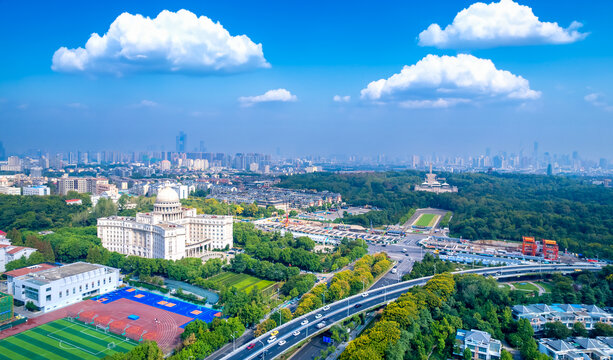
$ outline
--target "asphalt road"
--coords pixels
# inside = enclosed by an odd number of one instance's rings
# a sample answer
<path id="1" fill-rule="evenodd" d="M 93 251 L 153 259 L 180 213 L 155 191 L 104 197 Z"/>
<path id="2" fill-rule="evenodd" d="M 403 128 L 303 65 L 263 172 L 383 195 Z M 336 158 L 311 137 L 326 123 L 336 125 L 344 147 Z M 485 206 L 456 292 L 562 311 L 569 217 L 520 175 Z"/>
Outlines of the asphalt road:
<path id="1" fill-rule="evenodd" d="M 309 334 L 320 331 L 316 326 L 321 323 L 325 323 L 326 327 L 331 324 L 346 318 L 347 316 L 380 304 L 382 299 L 385 301 L 389 296 L 390 301 L 404 293 L 407 289 L 403 289 L 386 291 L 378 290 L 370 291 L 368 296 L 364 298 L 360 296 L 356 298 L 350 298 L 332 306 L 329 310 L 307 316 L 308 324 L 302 325 L 298 322 L 294 323 L 283 329 L 284 336 L 268 344 L 268 338 L 259 339 L 254 342 L 254 348 L 250 350 L 245 349 L 228 359 L 235 360 L 239 360 L 264 359 L 276 357 L 291 347 L 308 338 Z M 258 355 L 254 353 L 258 350 L 260 350 L 265 347 L 265 352 Z M 284 345 L 278 345 L 281 340 L 287 341 Z M 359 308 L 354 308 L 357 303 L 361 304 Z M 428 280 L 422 280 L 422 285 Z M 298 330 L 298 335 L 292 334 Z M 319 319 L 316 316 L 321 315 Z"/>

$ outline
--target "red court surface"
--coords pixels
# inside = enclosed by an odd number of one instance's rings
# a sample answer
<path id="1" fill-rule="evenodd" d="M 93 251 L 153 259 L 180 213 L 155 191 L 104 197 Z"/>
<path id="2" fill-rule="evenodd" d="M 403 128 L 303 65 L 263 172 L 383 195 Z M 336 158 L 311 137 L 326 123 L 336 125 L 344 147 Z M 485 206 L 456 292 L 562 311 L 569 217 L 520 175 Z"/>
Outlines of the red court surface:
<path id="1" fill-rule="evenodd" d="M 79 317 L 84 317 L 97 323 L 110 323 L 112 329 L 127 328 L 126 335 L 132 338 L 139 337 L 149 340 L 155 340 L 164 352 L 169 352 L 180 343 L 180 335 L 184 330 L 179 327 L 193 319 L 191 318 L 140 303 L 135 302 L 128 299 L 120 299 L 108 304 L 104 304 L 91 300 L 86 300 L 76 304 L 30 319 L 25 323 L 0 332 L 0 339 L 5 338 L 35 327 L 61 318 L 72 317 L 79 313 Z M 140 317 L 136 320 L 131 320 L 127 317 L 134 314 Z"/>

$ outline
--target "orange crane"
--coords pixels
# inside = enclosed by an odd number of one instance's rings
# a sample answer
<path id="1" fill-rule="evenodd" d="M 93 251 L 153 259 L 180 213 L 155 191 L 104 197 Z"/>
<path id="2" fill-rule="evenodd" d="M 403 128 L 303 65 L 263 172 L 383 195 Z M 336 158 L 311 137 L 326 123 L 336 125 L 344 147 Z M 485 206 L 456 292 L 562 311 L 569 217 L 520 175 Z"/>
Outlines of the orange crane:
<path id="1" fill-rule="evenodd" d="M 559 248 L 557 242 L 553 240 L 550 240 L 542 239 L 542 248 L 543 256 L 545 259 L 552 260 L 558 260 L 559 254 Z"/>
<path id="2" fill-rule="evenodd" d="M 537 250 L 538 245 L 537 244 L 534 237 L 532 237 L 522 236 L 523 241 L 522 246 L 522 254 L 525 255 L 536 256 Z"/>

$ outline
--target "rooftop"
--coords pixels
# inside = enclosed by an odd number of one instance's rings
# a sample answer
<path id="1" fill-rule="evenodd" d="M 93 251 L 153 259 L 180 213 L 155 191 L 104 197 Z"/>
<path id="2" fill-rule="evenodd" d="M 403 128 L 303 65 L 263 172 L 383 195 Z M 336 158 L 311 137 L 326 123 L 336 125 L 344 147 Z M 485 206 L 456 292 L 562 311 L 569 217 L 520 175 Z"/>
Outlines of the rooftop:
<path id="1" fill-rule="evenodd" d="M 80 274 L 95 270 L 104 266 L 87 263 L 81 262 L 76 263 L 70 264 L 59 267 L 54 267 L 46 270 L 40 271 L 32 275 L 31 274 L 32 279 L 44 282 L 48 282 L 58 280 Z"/>
<path id="2" fill-rule="evenodd" d="M 42 264 L 34 265 L 10 271 L 6 272 L 5 271 L 5 275 L 13 277 L 23 276 L 24 275 L 50 269 L 55 267 L 57 266 L 45 263 L 40 263 Z"/>

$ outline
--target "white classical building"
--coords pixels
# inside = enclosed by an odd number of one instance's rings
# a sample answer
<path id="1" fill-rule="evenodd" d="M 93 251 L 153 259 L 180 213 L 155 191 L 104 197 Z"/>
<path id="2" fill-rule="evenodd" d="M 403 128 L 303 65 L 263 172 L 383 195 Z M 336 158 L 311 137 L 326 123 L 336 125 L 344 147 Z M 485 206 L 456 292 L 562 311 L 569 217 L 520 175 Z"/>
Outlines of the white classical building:
<path id="1" fill-rule="evenodd" d="M 182 208 L 177 191 L 167 187 L 158 192 L 153 213 L 137 213 L 135 217 L 127 217 L 115 216 L 97 219 L 98 236 L 102 241 L 102 245 L 109 250 L 128 255 L 134 255 L 149 258 L 159 258 L 177 260 L 186 257 L 209 257 L 214 256 L 211 250 L 229 248 L 233 246 L 233 216 L 197 215 L 195 208 Z"/>
<path id="2" fill-rule="evenodd" d="M 7 284 L 8 292 L 13 295 L 15 299 L 25 302 L 31 301 L 44 312 L 50 311 L 73 304 L 82 300 L 86 297 L 97 295 L 115 290 L 119 284 L 119 269 L 109 267 L 101 265 L 82 262 L 79 262 L 57 267 L 48 267 L 43 270 L 36 271 L 35 266 L 29 267 L 30 271 L 25 271 L 25 275 L 7 276 Z"/>

